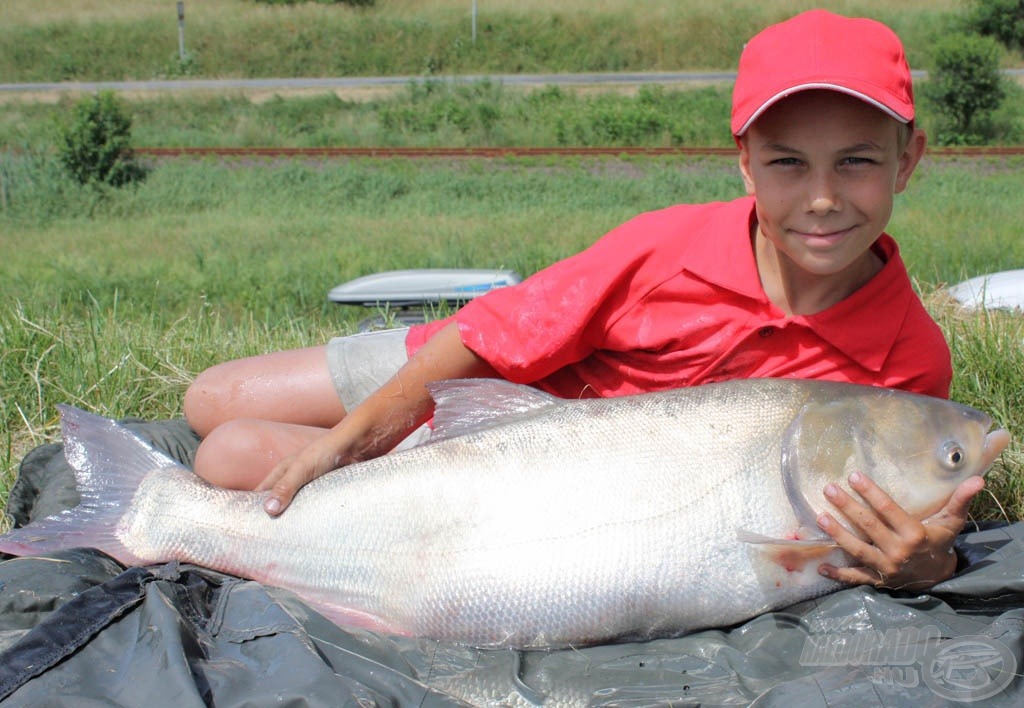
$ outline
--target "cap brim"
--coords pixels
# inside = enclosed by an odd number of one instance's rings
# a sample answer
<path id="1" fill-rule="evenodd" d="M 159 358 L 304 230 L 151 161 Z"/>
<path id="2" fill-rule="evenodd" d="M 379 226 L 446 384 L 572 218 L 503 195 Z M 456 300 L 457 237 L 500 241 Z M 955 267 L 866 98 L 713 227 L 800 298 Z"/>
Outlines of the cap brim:
<path id="1" fill-rule="evenodd" d="M 796 93 L 809 90 L 827 90 L 839 92 L 856 98 L 873 106 L 902 123 L 909 123 L 913 120 L 914 114 L 912 106 L 901 106 L 901 110 L 896 110 L 880 100 L 858 90 L 839 84 L 824 82 L 813 82 L 790 87 L 767 98 L 743 123 L 733 134 L 737 136 L 743 135 L 754 121 L 762 115 L 772 106 L 781 100 Z M 891 97 L 890 102 L 898 105 L 902 103 Z"/>

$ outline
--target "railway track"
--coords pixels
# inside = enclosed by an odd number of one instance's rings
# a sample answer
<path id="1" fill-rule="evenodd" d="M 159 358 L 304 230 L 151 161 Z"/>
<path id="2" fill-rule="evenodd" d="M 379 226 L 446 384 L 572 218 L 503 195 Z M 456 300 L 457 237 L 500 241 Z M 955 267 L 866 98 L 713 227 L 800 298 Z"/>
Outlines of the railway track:
<path id="1" fill-rule="evenodd" d="M 141 147 L 134 150 L 135 155 L 158 158 L 213 157 L 277 158 L 472 158 L 564 156 L 731 156 L 736 154 L 735 148 L 711 147 Z M 992 157 L 1024 155 L 1024 146 L 1006 146 L 1002 147 L 929 147 L 928 155 L 934 157 Z"/>

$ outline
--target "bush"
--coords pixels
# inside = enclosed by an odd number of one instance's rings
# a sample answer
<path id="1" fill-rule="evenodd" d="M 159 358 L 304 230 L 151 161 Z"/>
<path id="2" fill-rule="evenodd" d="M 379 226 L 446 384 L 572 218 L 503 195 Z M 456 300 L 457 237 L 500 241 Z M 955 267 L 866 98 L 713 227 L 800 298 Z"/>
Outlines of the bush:
<path id="1" fill-rule="evenodd" d="M 406 88 L 407 102 L 384 104 L 378 109 L 381 126 L 386 130 L 410 134 L 432 134 L 449 127 L 461 135 L 469 135 L 475 131 L 489 136 L 502 119 L 503 87 L 486 79 L 462 85 L 455 85 L 439 80 L 429 79 L 425 81 L 411 81 Z"/>
<path id="2" fill-rule="evenodd" d="M 967 16 L 967 24 L 974 31 L 982 35 L 994 37 L 1009 49 L 1024 50 L 1024 0 L 974 0 L 973 7 Z"/>
<path id="3" fill-rule="evenodd" d="M 136 181 L 144 177 L 144 172 L 135 160 L 130 146 L 131 130 L 131 119 L 126 113 L 122 104 L 112 91 L 102 91 L 95 95 L 79 102 L 73 108 L 71 122 L 59 127 L 58 154 L 60 161 L 70 174 L 81 184 L 106 184 L 117 187 Z"/>
<path id="4" fill-rule="evenodd" d="M 994 39 L 973 34 L 951 34 L 937 41 L 933 50 L 933 68 L 923 88 L 926 99 L 930 101 L 940 118 L 937 142 L 944 145 L 965 144 L 983 144 L 989 141 L 993 134 L 991 118 L 993 111 L 998 108 L 1005 94 L 1000 71 L 1001 47 Z"/>

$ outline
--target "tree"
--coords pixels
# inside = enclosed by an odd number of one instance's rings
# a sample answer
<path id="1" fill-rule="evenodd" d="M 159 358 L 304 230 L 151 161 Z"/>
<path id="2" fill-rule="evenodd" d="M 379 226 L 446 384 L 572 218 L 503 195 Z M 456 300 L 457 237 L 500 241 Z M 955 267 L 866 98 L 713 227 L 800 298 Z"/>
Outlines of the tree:
<path id="1" fill-rule="evenodd" d="M 1024 50 L 1024 0 L 974 0 L 973 6 L 967 17 L 967 23 L 970 28 L 981 35 L 994 37 L 1009 49 Z"/>
<path id="2" fill-rule="evenodd" d="M 1000 71 L 1001 48 L 997 41 L 989 37 L 963 33 L 948 35 L 937 41 L 933 50 L 934 67 L 929 73 L 929 79 L 924 86 L 924 94 L 941 117 L 937 140 L 941 144 L 982 144 L 991 138 L 991 114 L 1000 104 L 1005 94 Z"/>

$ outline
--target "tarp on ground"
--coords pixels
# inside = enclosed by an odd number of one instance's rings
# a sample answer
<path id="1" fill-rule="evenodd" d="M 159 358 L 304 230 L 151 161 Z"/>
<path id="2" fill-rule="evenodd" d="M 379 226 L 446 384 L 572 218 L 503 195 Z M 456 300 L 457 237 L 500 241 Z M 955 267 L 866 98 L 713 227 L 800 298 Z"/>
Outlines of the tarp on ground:
<path id="1" fill-rule="evenodd" d="M 127 569 L 98 551 L 83 549 L 0 562 L 0 705 L 7 706 L 281 706 L 645 706 L 737 705 L 822 707 L 1024 705 L 1024 683 L 1017 676 L 1024 667 L 1024 523 L 963 533 L 957 546 L 967 568 L 925 594 L 897 594 L 855 587 L 755 618 L 738 626 L 698 632 L 681 638 L 553 651 L 486 650 L 429 640 L 394 637 L 337 627 L 286 591 L 189 565 L 172 564 Z M 26 456 L 7 507 L 17 526 L 76 504 L 73 474 L 58 445 L 45 445 Z M 132 422 L 127 426 L 187 465 L 198 441 L 182 421 Z"/>

